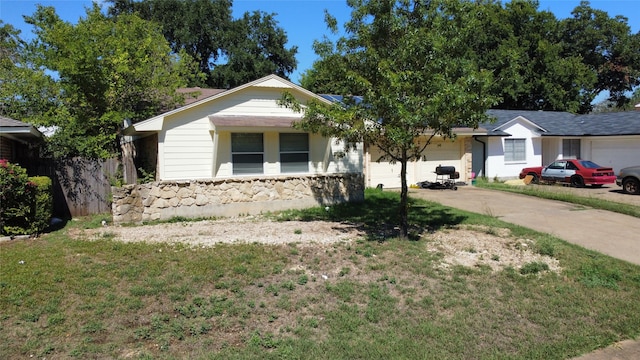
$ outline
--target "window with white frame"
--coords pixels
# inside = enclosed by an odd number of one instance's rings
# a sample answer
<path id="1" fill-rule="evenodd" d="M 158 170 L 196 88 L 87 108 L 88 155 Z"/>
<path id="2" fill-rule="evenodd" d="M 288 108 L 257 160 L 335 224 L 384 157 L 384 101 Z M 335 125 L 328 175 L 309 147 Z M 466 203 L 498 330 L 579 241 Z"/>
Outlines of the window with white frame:
<path id="1" fill-rule="evenodd" d="M 509 162 L 526 161 L 526 139 L 504 139 L 504 156 L 505 162 Z"/>
<path id="2" fill-rule="evenodd" d="M 563 139 L 563 158 L 568 159 L 580 159 L 580 139 Z"/>
<path id="3" fill-rule="evenodd" d="M 279 138 L 281 173 L 292 173 L 309 172 L 309 136 L 305 133 L 280 133 Z"/>
<path id="4" fill-rule="evenodd" d="M 264 173 L 264 154 L 263 133 L 231 133 L 232 151 L 232 155 L 233 175 L 262 174 Z"/>

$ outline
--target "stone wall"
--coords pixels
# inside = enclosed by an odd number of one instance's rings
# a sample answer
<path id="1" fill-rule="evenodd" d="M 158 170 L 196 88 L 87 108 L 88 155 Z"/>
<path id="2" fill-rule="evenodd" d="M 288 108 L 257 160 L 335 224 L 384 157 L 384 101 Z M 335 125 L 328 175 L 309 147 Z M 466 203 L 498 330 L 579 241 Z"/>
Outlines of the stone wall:
<path id="1" fill-rule="evenodd" d="M 364 200 L 364 176 L 360 174 L 335 174 L 331 175 L 289 176 L 217 179 L 192 181 L 165 181 L 112 188 L 112 214 L 114 223 L 136 223 L 155 220 L 166 220 L 178 216 L 190 218 L 207 217 L 225 217 L 296 208 L 298 209 L 322 205 L 330 205 L 343 202 L 359 202 Z"/>

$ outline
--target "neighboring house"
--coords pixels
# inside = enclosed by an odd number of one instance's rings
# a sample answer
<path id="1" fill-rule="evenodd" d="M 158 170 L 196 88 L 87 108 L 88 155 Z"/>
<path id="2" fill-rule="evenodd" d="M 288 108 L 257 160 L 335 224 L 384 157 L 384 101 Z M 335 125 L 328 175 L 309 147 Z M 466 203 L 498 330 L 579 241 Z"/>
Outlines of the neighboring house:
<path id="1" fill-rule="evenodd" d="M 0 115 L 0 158 L 9 160 L 10 162 L 19 164 L 23 167 L 28 168 L 32 164 L 38 160 L 39 152 L 39 145 L 43 140 L 43 136 L 41 132 L 32 125 L 6 117 Z"/>
<path id="2" fill-rule="evenodd" d="M 523 167 L 546 165 L 554 160 L 562 158 L 578 158 L 591 160 L 603 166 L 612 167 L 616 172 L 627 166 L 637 165 L 640 161 L 640 112 L 634 111 L 576 115 L 564 112 L 526 111 L 514 110 L 489 110 L 488 114 L 496 118 L 494 123 L 481 124 L 481 127 L 489 129 L 487 136 L 474 136 L 472 169 L 479 176 L 485 176 L 491 179 L 503 179 L 516 178 Z"/>
<path id="3" fill-rule="evenodd" d="M 455 166 L 460 175 L 459 181 L 469 183 L 473 176 L 503 180 L 517 178 L 523 167 L 546 165 L 557 159 L 566 158 L 589 159 L 603 166 L 612 167 L 616 172 L 625 167 L 640 164 L 640 112 L 634 111 L 577 115 L 565 112 L 513 110 L 490 110 L 486 113 L 496 119 L 491 123 L 482 123 L 477 129 L 459 128 L 454 129 L 456 137 L 453 141 L 436 138 L 426 149 L 421 160 L 408 162 L 407 181 L 409 185 L 425 180 L 436 181 L 435 169 L 438 165 Z M 383 161 L 377 162 L 381 154 L 374 148 L 365 145 L 364 171 L 367 186 L 381 185 L 390 188 L 400 187 L 400 164 Z"/>
<path id="4" fill-rule="evenodd" d="M 195 89 L 211 96 L 201 96 L 184 106 L 132 125 L 123 132 L 135 139 L 138 164 L 142 164 L 146 173 L 155 172 L 156 185 L 128 187 L 125 193 L 114 194 L 114 221 L 136 221 L 168 218 L 174 216 L 213 216 L 255 212 L 363 199 L 364 194 L 362 146 L 347 152 L 339 141 L 293 129 L 292 124 L 303 115 L 277 104 L 284 91 L 291 93 L 303 104 L 313 99 L 330 104 L 327 100 L 275 75 L 271 75 L 226 91 L 203 89 Z M 140 201 L 131 198 L 137 194 L 141 197 Z M 131 211 L 131 202 L 139 205 Z"/>

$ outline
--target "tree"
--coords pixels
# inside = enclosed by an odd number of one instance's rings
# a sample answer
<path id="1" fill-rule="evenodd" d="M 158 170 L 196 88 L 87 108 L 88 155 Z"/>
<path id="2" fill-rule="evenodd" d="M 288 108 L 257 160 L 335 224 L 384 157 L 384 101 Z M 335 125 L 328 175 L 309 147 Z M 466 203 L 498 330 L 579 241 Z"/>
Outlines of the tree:
<path id="1" fill-rule="evenodd" d="M 610 94 L 608 100 L 615 103 L 617 107 L 622 107 L 630 101 L 627 95 L 640 83 L 640 33 L 632 34 L 626 17 L 620 15 L 610 18 L 606 12 L 591 8 L 588 1 L 583 1 L 572 12 L 573 17 L 562 21 L 563 33 L 562 41 L 567 44 L 566 53 L 575 56 L 580 56 L 591 72 L 597 79 L 593 87 L 584 89 L 592 99 L 602 91 L 606 91 Z M 583 112 L 590 109 L 590 103 L 583 106 Z"/>
<path id="2" fill-rule="evenodd" d="M 297 47 L 286 48 L 287 39 L 286 32 L 277 26 L 275 15 L 260 12 L 246 13 L 241 19 L 233 20 L 231 11 L 232 1 L 228 0 L 108 0 L 114 5 L 108 10 L 111 15 L 135 13 L 147 20 L 153 21 L 161 25 L 165 36 L 174 52 L 185 51 L 199 62 L 200 71 L 206 74 L 204 84 L 190 82 L 189 86 L 201 86 L 224 88 L 235 87 L 273 73 L 285 78 L 295 70 Z"/>
<path id="3" fill-rule="evenodd" d="M 39 115 L 38 124 L 58 127 L 52 142 L 55 155 L 81 155 L 97 158 L 105 158 L 118 155 L 120 150 L 120 133 L 124 120 L 136 122 L 157 114 L 180 103 L 182 99 L 175 90 L 185 85 L 194 72 L 192 59 L 186 54 L 171 55 L 171 51 L 158 26 L 135 15 L 125 15 L 109 18 L 102 14 L 99 7 L 94 4 L 93 8 L 87 9 L 86 18 L 80 19 L 76 25 L 62 21 L 51 7 L 39 7 L 26 21 L 35 27 L 35 38 L 29 46 L 29 57 L 34 64 L 52 74 L 61 90 L 56 95 L 57 107 Z"/>
<path id="4" fill-rule="evenodd" d="M 346 81 L 351 88 L 363 89 L 361 102 L 354 97 L 346 97 L 344 102 L 328 106 L 317 101 L 310 101 L 304 108 L 289 96 L 284 95 L 282 103 L 297 110 L 304 111 L 303 119 L 294 125 L 300 129 L 342 139 L 348 144 L 360 142 L 379 147 L 384 154 L 383 159 L 401 163 L 401 194 L 399 220 L 402 238 L 408 236 L 408 211 L 407 162 L 420 157 L 434 137 L 454 138 L 453 128 L 457 126 L 477 127 L 480 122 L 488 120 L 486 110 L 498 100 L 488 92 L 493 74 L 481 68 L 465 54 L 468 48 L 466 44 L 476 35 L 474 3 L 451 0 L 414 1 L 370 0 L 349 0 L 348 4 L 353 8 L 351 20 L 345 24 L 346 36 L 338 40 L 335 53 L 328 56 L 343 56 L 345 63 Z M 327 25 L 336 24 L 330 17 Z"/>
<path id="5" fill-rule="evenodd" d="M 162 32 L 174 53 L 185 51 L 198 62 L 200 72 L 207 75 L 202 83 L 190 83 L 189 86 L 213 86 L 211 79 L 212 65 L 225 55 L 225 50 L 231 41 L 230 36 L 233 26 L 231 11 L 232 1 L 228 0 L 147 0 L 140 1 L 134 0 L 108 0 L 112 5 L 107 12 L 112 16 L 116 16 L 124 14 L 135 14 L 146 20 L 154 22 L 161 26 Z"/>
<path id="6" fill-rule="evenodd" d="M 228 88 L 238 86 L 264 76 L 272 74 L 285 78 L 296 69 L 295 55 L 298 50 L 295 46 L 287 50 L 285 46 L 287 39 L 286 33 L 281 29 L 277 27 L 277 22 L 273 14 L 256 11 L 252 13 L 245 13 L 242 18 L 234 21 L 234 29 L 231 33 L 232 40 L 226 49 L 227 63 L 215 66 L 210 78 L 212 83 L 219 87 Z"/>
<path id="7" fill-rule="evenodd" d="M 574 10 L 574 17 L 560 21 L 551 12 L 538 10 L 539 4 L 537 0 L 514 0 L 507 2 L 496 0 L 459 0 L 463 2 L 474 2 L 469 7 L 474 13 L 475 36 L 471 37 L 460 54 L 475 62 L 479 67 L 492 71 L 494 80 L 490 91 L 502 99 L 494 108 L 509 109 L 564 111 L 584 113 L 591 111 L 591 103 L 600 92 L 607 91 L 611 94 L 611 100 L 621 105 L 627 101 L 629 92 L 639 84 L 640 54 L 637 50 L 640 46 L 640 34 L 632 35 L 624 17 L 618 16 L 611 18 L 604 12 L 592 9 L 584 2 Z M 357 93 L 360 89 L 352 88 L 344 73 L 346 65 L 341 57 L 324 55 L 333 44 L 325 41 L 315 43 L 317 52 L 321 57 L 302 77 L 302 85 L 314 92 Z"/>
<path id="8" fill-rule="evenodd" d="M 29 61 L 27 53 L 27 44 L 19 37 L 20 31 L 8 24 L 3 24 L 0 19 L 0 114 L 27 122 L 37 122 L 39 115 L 53 110 L 59 105 L 56 100 L 59 89 L 52 78 L 46 74 L 44 70 L 38 67 L 34 63 Z"/>
<path id="9" fill-rule="evenodd" d="M 495 81 L 491 91 L 503 99 L 495 108 L 578 112 L 584 102 L 589 103 L 592 99 L 582 90 L 593 86 L 595 79 L 579 57 L 563 53 L 564 46 L 560 39 L 559 23 L 553 14 L 547 11 L 538 11 L 538 1 L 515 0 L 507 3 L 488 1 L 477 6 L 479 22 L 475 37 L 469 45 L 471 49 L 469 56 L 473 56 L 483 68 L 489 69 L 493 72 Z"/>

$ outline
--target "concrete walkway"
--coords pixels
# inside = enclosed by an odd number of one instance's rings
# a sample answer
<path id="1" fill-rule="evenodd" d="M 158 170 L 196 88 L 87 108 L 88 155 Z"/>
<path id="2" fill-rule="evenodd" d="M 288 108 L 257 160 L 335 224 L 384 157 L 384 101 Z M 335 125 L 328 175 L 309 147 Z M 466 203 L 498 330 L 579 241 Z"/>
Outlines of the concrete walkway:
<path id="1" fill-rule="evenodd" d="M 554 235 L 566 241 L 636 264 L 640 265 L 640 219 L 633 217 L 606 211 L 592 209 L 562 202 L 462 185 L 457 191 L 443 190 L 410 189 L 410 196 L 440 203 L 446 206 L 497 217 L 504 221 Z M 640 339 L 623 341 L 606 348 L 578 357 L 573 360 L 640 360 Z"/>

